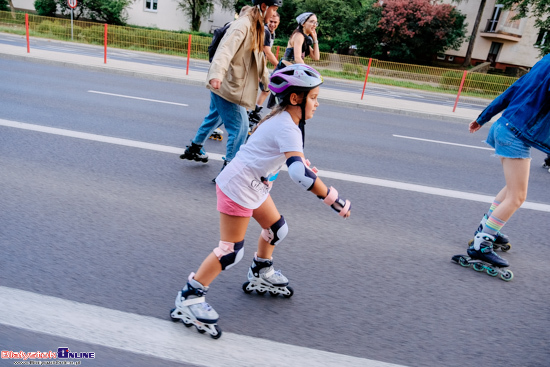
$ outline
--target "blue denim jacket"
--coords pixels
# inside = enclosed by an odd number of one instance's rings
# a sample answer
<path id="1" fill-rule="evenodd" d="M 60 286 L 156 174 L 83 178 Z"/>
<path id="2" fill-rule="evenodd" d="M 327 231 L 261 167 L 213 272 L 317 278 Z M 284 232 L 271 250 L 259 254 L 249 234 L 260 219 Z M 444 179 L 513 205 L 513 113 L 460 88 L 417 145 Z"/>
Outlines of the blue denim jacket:
<path id="1" fill-rule="evenodd" d="M 534 65 L 530 72 L 519 79 L 491 103 L 479 116 L 476 121 L 482 126 L 494 116 L 504 110 L 500 119 L 514 132 L 516 136 L 529 145 L 550 154 L 550 53 Z"/>

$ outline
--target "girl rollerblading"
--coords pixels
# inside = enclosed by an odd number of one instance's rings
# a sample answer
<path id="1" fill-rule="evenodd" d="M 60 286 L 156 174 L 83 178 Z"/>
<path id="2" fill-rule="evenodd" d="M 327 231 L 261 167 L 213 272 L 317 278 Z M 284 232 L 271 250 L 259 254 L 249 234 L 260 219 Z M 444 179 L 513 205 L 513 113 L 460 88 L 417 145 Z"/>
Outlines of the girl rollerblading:
<path id="1" fill-rule="evenodd" d="M 220 216 L 220 240 L 217 247 L 206 257 L 195 274 L 190 275 L 187 286 L 176 297 L 176 309 L 171 312 L 172 319 L 182 319 L 186 325 L 193 324 L 200 330 L 206 330 L 214 337 L 219 331 L 216 324 L 218 317 L 211 308 L 204 305 L 203 295 L 211 284 L 221 272 L 235 266 L 244 256 L 244 240 L 250 218 L 254 218 L 262 228 L 258 241 L 257 249 L 248 272 L 248 282 L 242 285 L 244 292 L 249 293 L 255 290 L 261 294 L 268 292 L 273 296 L 282 295 L 287 298 L 292 296 L 293 291 L 286 276 L 273 267 L 273 252 L 288 234 L 289 228 L 285 219 L 279 212 L 269 192 L 282 167 L 286 164 L 290 178 L 304 191 L 310 191 L 345 219 L 350 216 L 351 203 L 339 197 L 337 189 L 327 187 L 316 174 L 317 168 L 311 168 L 303 153 L 305 121 L 312 118 L 319 104 L 317 99 L 323 79 L 315 69 L 303 64 L 297 64 L 277 71 L 271 76 L 269 87 L 277 97 L 278 104 L 264 120 L 259 123 L 248 141 L 216 178 L 217 206 Z"/>

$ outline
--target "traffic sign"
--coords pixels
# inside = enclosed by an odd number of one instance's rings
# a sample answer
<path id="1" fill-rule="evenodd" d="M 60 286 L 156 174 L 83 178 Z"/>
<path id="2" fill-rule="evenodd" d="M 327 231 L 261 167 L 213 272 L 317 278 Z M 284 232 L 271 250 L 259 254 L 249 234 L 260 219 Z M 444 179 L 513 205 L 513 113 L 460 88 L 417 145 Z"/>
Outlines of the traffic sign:
<path id="1" fill-rule="evenodd" d="M 68 0 L 68 6 L 73 9 L 77 6 L 77 0 Z"/>

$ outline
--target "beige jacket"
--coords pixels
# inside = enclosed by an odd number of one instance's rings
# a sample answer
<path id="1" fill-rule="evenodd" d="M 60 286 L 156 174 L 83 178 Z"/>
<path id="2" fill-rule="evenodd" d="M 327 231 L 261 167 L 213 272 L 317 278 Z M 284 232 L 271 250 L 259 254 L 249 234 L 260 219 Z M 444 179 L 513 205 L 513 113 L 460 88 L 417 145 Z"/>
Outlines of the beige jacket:
<path id="1" fill-rule="evenodd" d="M 253 40 L 252 25 L 252 16 L 245 15 L 234 21 L 224 36 L 220 43 L 210 66 L 207 77 L 206 85 L 208 89 L 230 102 L 240 105 L 250 110 L 254 108 L 259 88 L 258 84 L 259 78 L 266 87 L 269 83 L 269 75 L 263 50 L 257 51 L 252 49 Z M 218 79 L 222 81 L 220 89 L 216 90 L 210 86 L 209 81 L 213 79 Z"/>

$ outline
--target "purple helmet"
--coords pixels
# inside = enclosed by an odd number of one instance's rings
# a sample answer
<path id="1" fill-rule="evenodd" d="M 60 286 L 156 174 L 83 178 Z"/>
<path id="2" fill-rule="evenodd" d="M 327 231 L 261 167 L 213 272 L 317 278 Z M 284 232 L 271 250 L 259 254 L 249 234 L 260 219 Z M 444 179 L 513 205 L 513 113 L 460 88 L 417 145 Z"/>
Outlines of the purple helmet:
<path id="1" fill-rule="evenodd" d="M 270 78 L 269 88 L 275 95 L 279 101 L 283 101 L 288 96 L 293 93 L 307 92 L 323 83 L 323 79 L 319 72 L 310 66 L 303 64 L 293 64 L 282 69 L 275 71 Z"/>

